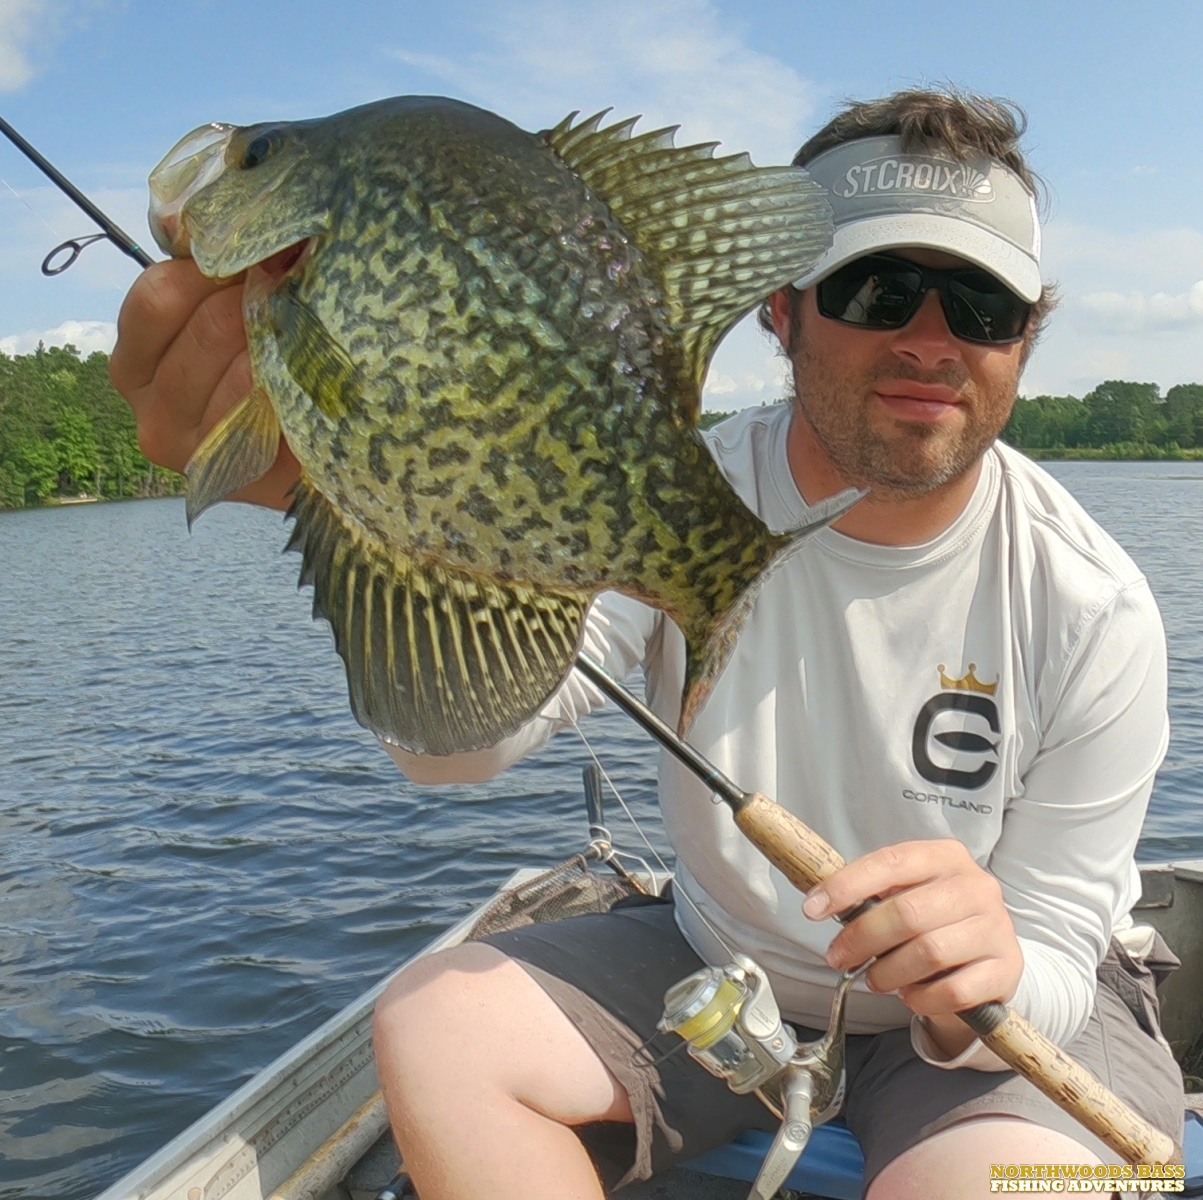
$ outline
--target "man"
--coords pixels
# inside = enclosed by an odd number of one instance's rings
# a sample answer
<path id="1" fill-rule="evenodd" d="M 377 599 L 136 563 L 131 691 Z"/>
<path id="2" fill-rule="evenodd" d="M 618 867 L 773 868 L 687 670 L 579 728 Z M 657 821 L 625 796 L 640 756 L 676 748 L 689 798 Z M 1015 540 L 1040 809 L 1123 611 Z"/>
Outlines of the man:
<path id="1" fill-rule="evenodd" d="M 804 901 L 735 830 L 729 815 L 672 759 L 661 762 L 660 789 L 668 833 L 679 859 L 673 901 L 518 931 L 421 961 L 400 975 L 377 1007 L 377 1060 L 395 1132 L 422 1197 L 600 1197 L 598 1176 L 638 1178 L 772 1120 L 756 1098 L 738 1097 L 681 1054 L 654 1068 L 631 1055 L 652 1032 L 665 988 L 701 965 L 745 951 L 768 971 L 786 1017 L 808 1028 L 825 1024 L 835 971 L 877 958 L 851 1003 L 846 1120 L 863 1145 L 871 1200 L 984 1195 L 991 1162 L 1113 1162 L 1111 1154 L 974 1041 L 954 1014 L 989 999 L 1009 1001 L 1176 1141 L 1181 1137 L 1181 1080 L 1141 985 L 1147 973 L 1112 936 L 1136 946 L 1126 915 L 1138 892 L 1133 851 L 1166 738 L 1164 641 L 1154 601 L 1135 566 L 1050 477 L 995 441 L 1012 408 L 1020 372 L 1051 303 L 1041 284 L 1033 179 L 1018 148 L 1021 130 L 1007 105 L 952 93 L 908 92 L 846 109 L 800 150 L 798 158 L 829 190 L 838 225 L 833 248 L 809 275 L 769 299 L 764 316 L 793 365 L 793 403 L 737 415 L 708 437 L 717 461 L 746 502 L 776 529 L 799 525 L 810 505 L 852 484 L 870 496 L 771 575 L 690 740 L 732 778 L 779 799 L 852 861 Z M 134 404 L 147 453 L 179 467 L 220 412 L 249 388 L 231 292 L 215 292 L 178 264 L 137 284 L 124 310 L 113 378 Z M 664 616 L 619 596 L 595 604 L 586 634 L 588 650 L 620 675 L 642 662 L 653 708 L 675 721 L 685 667 L 682 637 Z M 430 784 L 488 778 L 601 701 L 574 676 L 531 724 L 495 749 L 440 760 L 392 752 L 410 777 Z M 286 453 L 248 499 L 277 504 L 297 468 Z M 831 916 L 876 895 L 883 901 L 841 931 Z"/>

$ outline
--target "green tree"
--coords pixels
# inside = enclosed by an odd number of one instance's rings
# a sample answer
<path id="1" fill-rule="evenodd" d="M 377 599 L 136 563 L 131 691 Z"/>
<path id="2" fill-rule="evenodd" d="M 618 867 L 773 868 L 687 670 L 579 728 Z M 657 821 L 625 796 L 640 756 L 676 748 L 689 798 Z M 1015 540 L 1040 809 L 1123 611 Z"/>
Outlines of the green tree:
<path id="1" fill-rule="evenodd" d="M 174 494 L 182 491 L 183 479 L 172 472 L 152 469 L 137 445 L 135 421 L 128 406 L 108 381 L 108 356 L 97 352 L 82 360 L 74 347 L 53 348 L 39 347 L 36 353 L 10 358 L 0 354 L 0 508 L 42 503 L 56 494 L 73 494 L 85 490 L 110 498 Z"/>
<path id="2" fill-rule="evenodd" d="M 1110 380 L 1101 384 L 1083 398 L 1087 413 L 1087 433 L 1089 446 L 1104 446 L 1120 443 L 1143 444 L 1159 444 L 1165 440 L 1166 422 L 1160 411 L 1160 392 L 1157 384 Z"/>
<path id="3" fill-rule="evenodd" d="M 1058 449 L 1083 445 L 1086 438 L 1087 411 L 1083 403 L 1074 397 L 1041 395 L 1030 399 L 1021 397 L 1017 400 L 1010 419 L 1002 435 L 1005 441 L 1021 449 Z"/>
<path id="4" fill-rule="evenodd" d="M 54 446 L 45 440 L 27 443 L 18 449 L 16 460 L 25 504 L 43 501 L 57 490 L 59 479 L 59 458 Z"/>
<path id="5" fill-rule="evenodd" d="M 93 422 L 88 413 L 78 408 L 63 408 L 54 421 L 54 437 L 52 445 L 58 462 L 60 491 L 81 492 L 98 485 L 99 455 Z"/>
<path id="6" fill-rule="evenodd" d="M 1180 446 L 1189 448 L 1203 445 L 1203 384 L 1180 384 L 1168 389 L 1164 402 L 1168 436 Z"/>

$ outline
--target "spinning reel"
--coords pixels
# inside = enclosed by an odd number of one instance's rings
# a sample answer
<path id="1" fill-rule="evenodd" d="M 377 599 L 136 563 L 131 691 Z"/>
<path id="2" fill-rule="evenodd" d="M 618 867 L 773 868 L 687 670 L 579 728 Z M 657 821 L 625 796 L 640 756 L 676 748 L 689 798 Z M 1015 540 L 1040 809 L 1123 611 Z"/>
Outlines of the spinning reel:
<path id="1" fill-rule="evenodd" d="M 827 1033 L 813 1042 L 800 1042 L 783 1020 L 765 973 L 749 957 L 738 954 L 728 967 L 704 967 L 667 990 L 659 1030 L 678 1034 L 687 1044 L 689 1054 L 713 1075 L 725 1080 L 735 1093 L 755 1093 L 782 1123 L 753 1185 L 749 1200 L 771 1200 L 786 1180 L 806 1146 L 814 1127 L 835 1118 L 843 1102 L 845 1081 L 845 1012 L 847 992 L 874 960 L 840 976 L 834 995 Z"/>

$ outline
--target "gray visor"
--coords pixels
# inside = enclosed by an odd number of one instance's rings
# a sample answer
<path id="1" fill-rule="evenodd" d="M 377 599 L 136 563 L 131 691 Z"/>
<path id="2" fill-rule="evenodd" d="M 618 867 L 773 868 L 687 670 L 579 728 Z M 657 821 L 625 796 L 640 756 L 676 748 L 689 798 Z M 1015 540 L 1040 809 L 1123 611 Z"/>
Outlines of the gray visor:
<path id="1" fill-rule="evenodd" d="M 903 154 L 899 137 L 868 138 L 837 146 L 804 165 L 809 174 L 828 191 L 836 225 L 831 249 L 794 286 L 805 289 L 848 262 L 869 253 L 909 247 L 926 247 L 957 255 L 988 270 L 1029 303 L 1039 299 L 1042 288 L 1039 266 L 1040 231 L 1034 197 L 1015 173 L 998 161 L 983 159 L 960 162 L 935 152 Z"/>

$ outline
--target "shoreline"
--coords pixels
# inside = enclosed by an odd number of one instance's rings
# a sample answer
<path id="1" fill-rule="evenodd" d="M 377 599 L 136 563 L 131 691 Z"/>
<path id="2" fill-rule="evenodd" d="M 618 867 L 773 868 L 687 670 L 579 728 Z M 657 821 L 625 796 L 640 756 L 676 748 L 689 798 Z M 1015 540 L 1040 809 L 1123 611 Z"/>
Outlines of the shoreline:
<path id="1" fill-rule="evenodd" d="M 1203 461 L 1203 448 L 1184 449 L 1180 448 L 1171 449 L 1153 446 L 1143 447 L 1137 452 L 1117 454 L 1108 450 L 1086 447 L 1064 448 L 1029 448 L 1013 446 L 1019 452 L 1036 461 L 1149 462 L 1180 462 Z"/>
<path id="2" fill-rule="evenodd" d="M 1005 443 L 1036 462 L 1086 461 L 1091 462 L 1203 462 L 1203 447 L 1191 448 L 1144 446 L 1131 452 L 1116 454 L 1112 448 L 1074 447 L 1024 447 Z M 99 503 L 116 503 L 173 498 L 184 493 L 183 492 L 154 495 L 110 497 L 98 496 L 51 497 L 37 505 L 25 505 L 18 508 L 0 507 L 0 513 L 85 505 Z"/>

